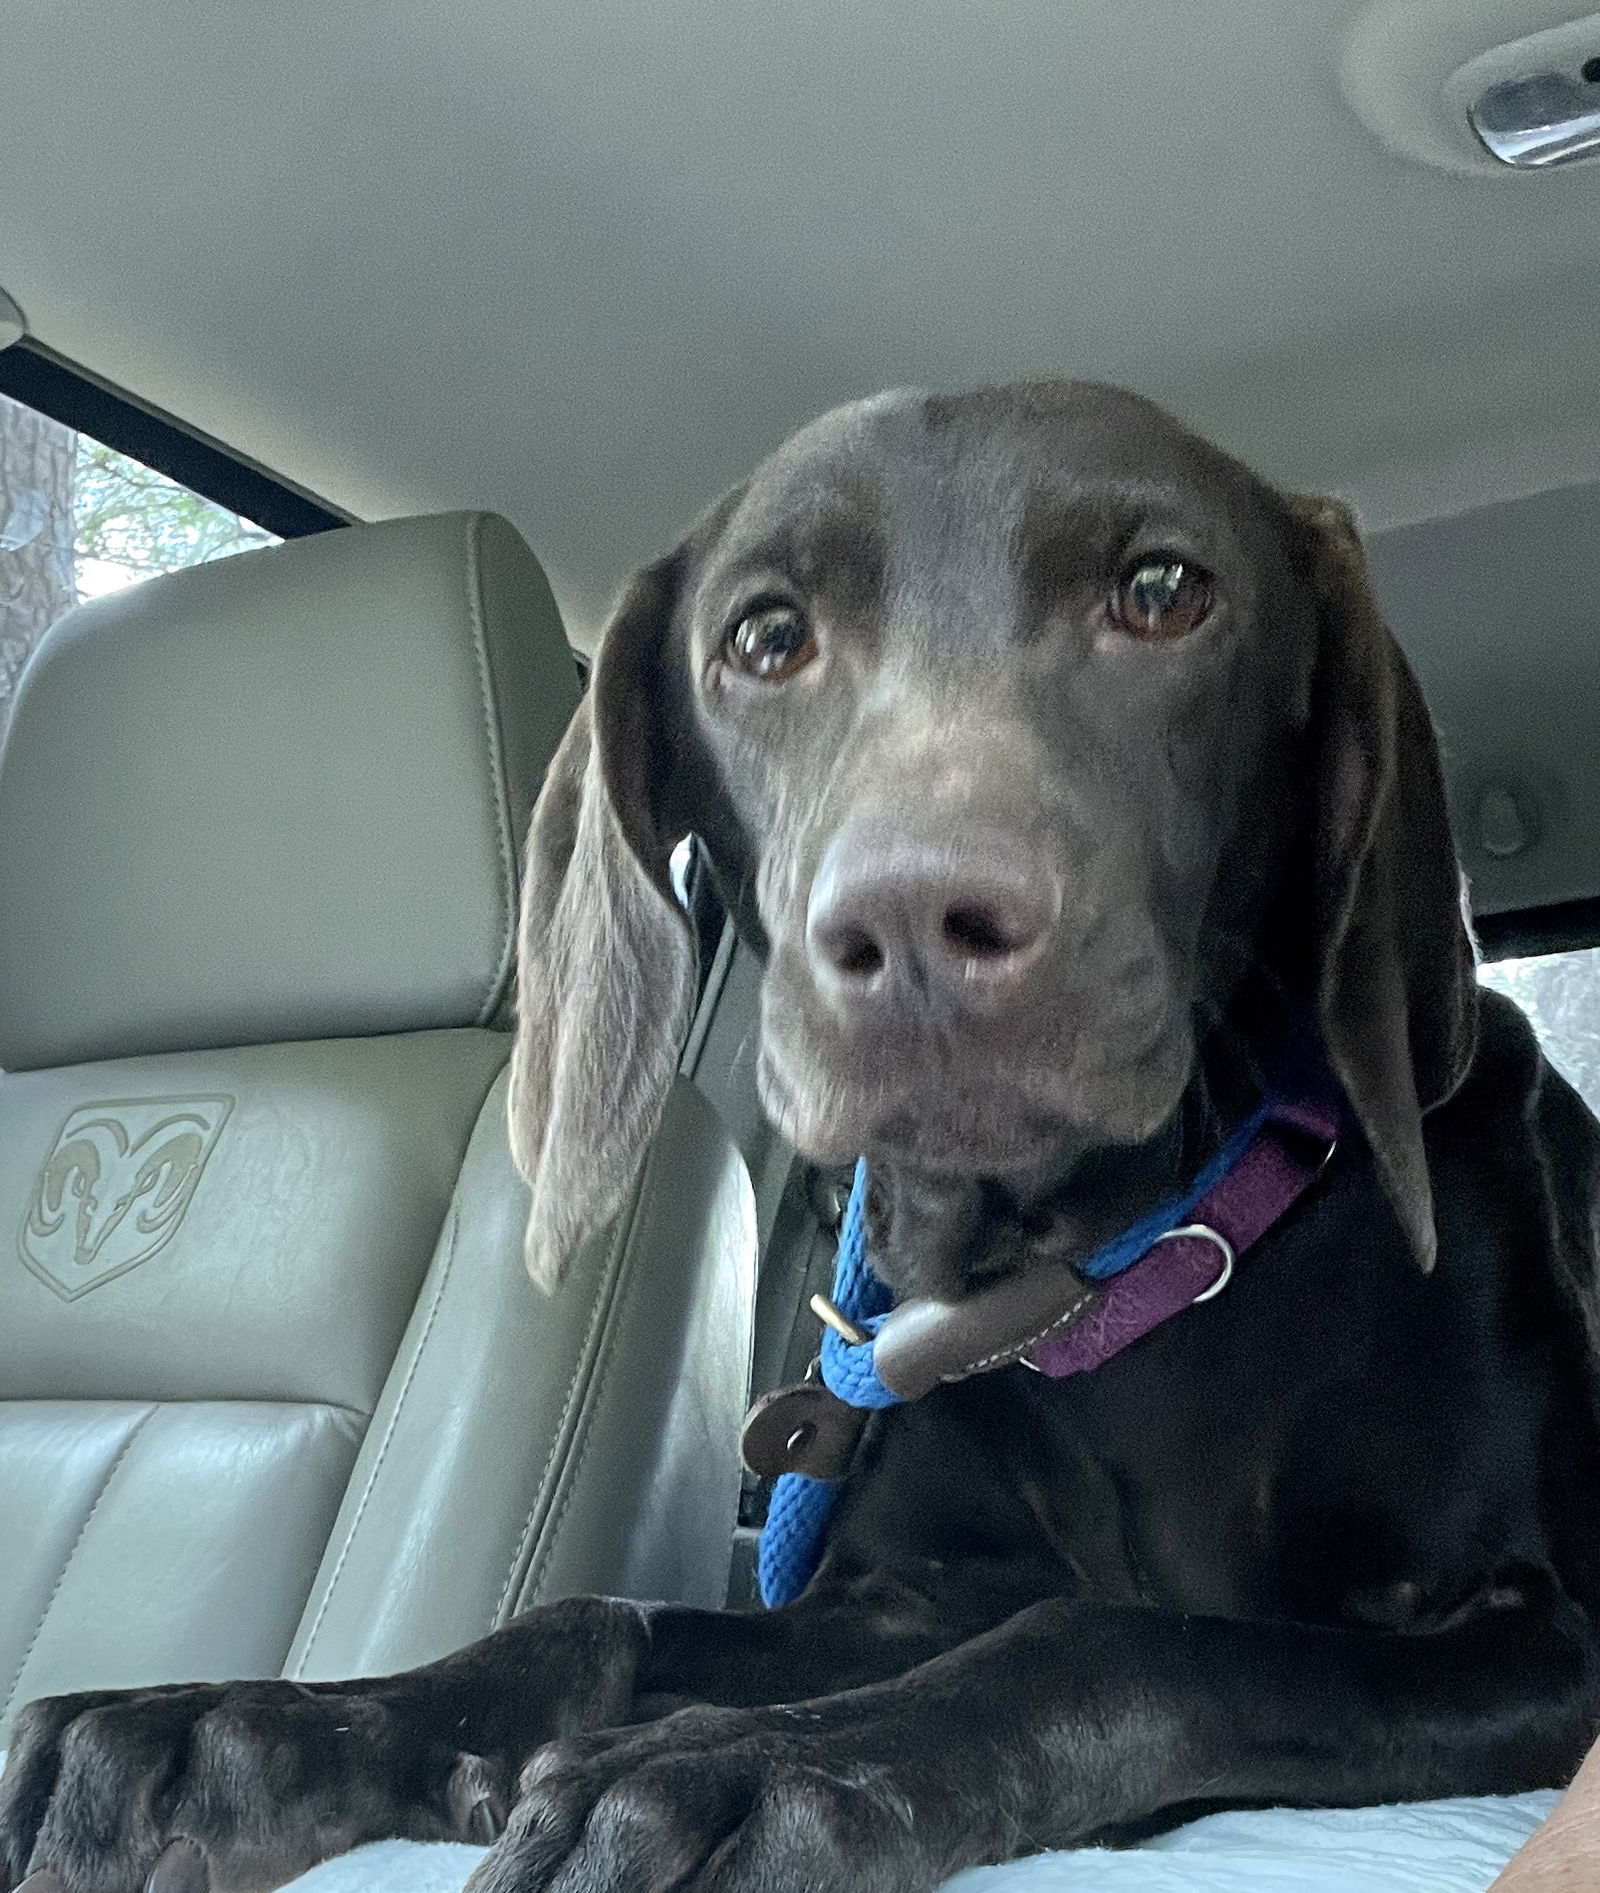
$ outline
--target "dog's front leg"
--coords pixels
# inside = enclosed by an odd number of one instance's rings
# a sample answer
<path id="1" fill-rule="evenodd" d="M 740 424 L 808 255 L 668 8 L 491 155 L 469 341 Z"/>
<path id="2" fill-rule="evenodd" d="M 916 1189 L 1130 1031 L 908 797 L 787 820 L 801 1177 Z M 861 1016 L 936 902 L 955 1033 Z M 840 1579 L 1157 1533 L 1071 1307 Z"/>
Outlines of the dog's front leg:
<path id="1" fill-rule="evenodd" d="M 832 1597 L 820 1592 L 781 1612 L 746 1616 L 581 1597 L 538 1608 L 453 1657 L 393 1676 L 324 1685 L 271 1680 L 55 1697 L 31 1704 L 18 1719 L 0 1792 L 0 1888 L 39 1873 L 36 1893 L 137 1893 L 160 1860 L 155 1893 L 187 1893 L 207 1878 L 213 1893 L 274 1887 L 331 1854 L 377 1837 L 493 1839 L 505 1823 L 525 1762 L 550 1739 L 647 1720 L 688 1701 L 745 1706 L 833 1692 L 902 1672 L 971 1633 L 972 1615 L 946 1616 L 900 1587 L 868 1580 Z M 997 1597 L 986 1621 L 1009 1614 Z"/>
<path id="2" fill-rule="evenodd" d="M 1431 1634 L 1409 1636 L 1283 1623 L 1244 1623 L 1058 1600 L 1042 1603 L 897 1679 L 778 1707 L 682 1709 L 646 1726 L 551 1743 L 528 1764 L 508 1833 L 475 1875 L 470 1893 L 618 1893 L 649 1885 L 722 1893 L 923 1893 L 962 1867 L 1059 1845 L 1188 1806 L 1219 1802 L 1353 1804 L 1522 1789 L 1561 1780 L 1581 1755 L 1600 1706 L 1591 1633 L 1573 1607 L 1554 1599 Z"/>
<path id="3" fill-rule="evenodd" d="M 278 1679 L 59 1696 L 31 1703 L 17 1719 L 0 1788 L 0 1889 L 37 1874 L 37 1893 L 137 1893 L 154 1869 L 160 1893 L 268 1889 L 360 1841 L 384 1837 L 492 1839 L 503 1825 L 522 1763 L 549 1738 L 626 1720 L 632 1711 L 638 1662 L 649 1641 L 645 1612 L 611 1600 L 574 1599 L 538 1609 L 453 1657 L 389 1677 L 312 1685 Z"/>

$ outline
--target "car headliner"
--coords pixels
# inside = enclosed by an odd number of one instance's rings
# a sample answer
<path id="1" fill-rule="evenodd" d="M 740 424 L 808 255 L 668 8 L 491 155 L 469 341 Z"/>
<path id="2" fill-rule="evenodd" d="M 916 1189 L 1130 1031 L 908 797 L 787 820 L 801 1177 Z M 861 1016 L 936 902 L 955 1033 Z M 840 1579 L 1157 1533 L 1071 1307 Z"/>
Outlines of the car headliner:
<path id="1" fill-rule="evenodd" d="M 196 8 L 179 0 L 5 0 L 0 9 L 0 279 L 45 344 L 360 517 L 481 504 L 511 517 L 545 559 L 578 643 L 591 641 L 613 587 L 796 423 L 849 395 L 903 382 L 950 385 L 1044 370 L 1103 377 L 1150 392 L 1275 478 L 1349 493 L 1375 529 L 1600 478 L 1600 165 L 1536 176 L 1432 169 L 1381 142 L 1348 103 L 1353 48 L 1376 14 L 1467 53 L 1571 15 L 1561 0 L 1208 0 L 984 0 L 610 0 L 560 8 L 499 0 L 287 0 L 270 7 Z M 1448 657 L 1402 624 L 1427 674 Z M 1590 644 L 1588 603 L 1558 634 Z"/>

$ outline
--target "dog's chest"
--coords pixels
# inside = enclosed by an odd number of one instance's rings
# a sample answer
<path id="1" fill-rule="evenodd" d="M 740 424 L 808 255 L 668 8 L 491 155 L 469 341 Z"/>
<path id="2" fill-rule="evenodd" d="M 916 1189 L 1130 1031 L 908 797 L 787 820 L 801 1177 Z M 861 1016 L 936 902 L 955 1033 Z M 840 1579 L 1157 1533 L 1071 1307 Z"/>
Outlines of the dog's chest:
<path id="1" fill-rule="evenodd" d="M 959 1557 L 968 1546 L 1038 1559 L 1067 1586 L 1103 1598 L 1195 1612 L 1426 1628 L 1450 1615 L 1512 1565 L 1545 1562 L 1538 1498 L 1547 1401 L 1506 1362 L 1482 1358 L 1488 1324 L 1441 1279 L 1425 1282 L 1388 1255 L 1355 1253 L 1336 1237 L 1263 1244 L 1221 1299 L 1186 1311 L 1094 1371 L 1051 1382 L 1017 1367 L 949 1389 L 889 1420 L 872 1474 L 881 1529 Z M 1337 1202 L 1322 1212 L 1336 1226 Z"/>

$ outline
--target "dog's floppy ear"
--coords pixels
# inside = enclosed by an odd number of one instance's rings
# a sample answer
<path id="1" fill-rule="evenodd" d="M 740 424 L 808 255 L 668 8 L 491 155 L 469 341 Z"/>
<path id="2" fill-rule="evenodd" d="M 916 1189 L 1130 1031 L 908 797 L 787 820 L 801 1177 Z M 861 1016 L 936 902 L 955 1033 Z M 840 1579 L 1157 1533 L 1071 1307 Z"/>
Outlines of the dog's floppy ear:
<path id="1" fill-rule="evenodd" d="M 524 1250 L 529 1273 L 542 1288 L 554 1287 L 579 1245 L 616 1214 L 629 1193 L 671 1088 L 694 991 L 694 950 L 688 924 L 669 883 L 669 852 L 677 837 L 662 833 L 660 815 L 668 770 L 662 733 L 664 647 L 677 590 L 679 563 L 676 555 L 647 568 L 632 580 L 602 637 L 592 681 L 548 770 L 529 829 L 518 940 L 518 1023 L 511 1068 L 509 1115 L 512 1153 L 533 1194 Z"/>
<path id="2" fill-rule="evenodd" d="M 1383 1184 L 1422 1268 L 1431 1269 L 1437 1252 L 1432 1197 L 1422 1137 L 1422 1115 L 1454 1093 L 1472 1059 L 1478 1018 L 1475 972 L 1435 733 L 1417 680 L 1378 610 L 1353 516 L 1339 501 L 1285 495 L 1291 514 L 1309 531 L 1306 551 L 1321 619 L 1313 706 L 1316 788 L 1314 981 L 1326 1054 L 1375 1156 Z"/>

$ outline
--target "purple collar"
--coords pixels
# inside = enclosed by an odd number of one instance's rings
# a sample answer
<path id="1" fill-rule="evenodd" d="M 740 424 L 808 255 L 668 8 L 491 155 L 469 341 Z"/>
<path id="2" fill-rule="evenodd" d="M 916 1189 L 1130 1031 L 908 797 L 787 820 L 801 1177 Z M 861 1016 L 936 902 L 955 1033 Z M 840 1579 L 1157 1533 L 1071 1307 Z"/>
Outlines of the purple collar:
<path id="1" fill-rule="evenodd" d="M 1220 1292 L 1238 1259 L 1309 1187 L 1330 1156 L 1340 1126 L 1337 1107 L 1304 1092 L 1293 1098 L 1268 1098 L 1235 1133 L 1185 1194 L 1121 1234 L 1078 1264 L 1039 1264 L 958 1300 L 908 1299 L 889 1310 L 888 1295 L 861 1256 L 868 1280 L 883 1294 L 876 1312 L 857 1301 L 813 1297 L 812 1307 L 836 1332 L 823 1336 L 822 1371 L 827 1384 L 850 1405 L 871 1408 L 919 1398 L 939 1385 L 1020 1361 L 1053 1379 L 1094 1368 L 1180 1310 Z"/>
<path id="2" fill-rule="evenodd" d="M 1241 1156 L 1194 1206 L 1185 1223 L 1157 1237 L 1141 1258 L 1105 1282 L 1096 1302 L 1079 1313 L 1066 1331 L 1030 1346 L 1020 1357 L 1025 1364 L 1053 1379 L 1093 1369 L 1176 1313 L 1219 1294 L 1230 1280 L 1236 1261 L 1300 1199 L 1332 1157 L 1340 1125 L 1336 1109 L 1319 1099 L 1274 1100 L 1262 1125 Z"/>

